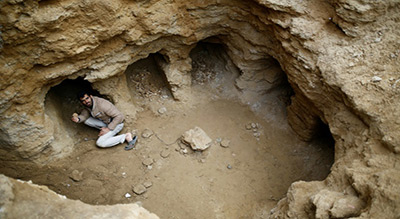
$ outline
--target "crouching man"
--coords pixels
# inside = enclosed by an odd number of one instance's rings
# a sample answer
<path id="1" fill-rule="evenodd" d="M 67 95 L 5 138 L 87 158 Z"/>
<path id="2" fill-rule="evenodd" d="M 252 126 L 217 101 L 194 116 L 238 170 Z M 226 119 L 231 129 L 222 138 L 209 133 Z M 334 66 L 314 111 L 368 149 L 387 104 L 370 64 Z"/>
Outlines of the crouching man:
<path id="1" fill-rule="evenodd" d="M 105 99 L 99 97 L 93 96 L 88 94 L 88 92 L 83 91 L 77 94 L 80 101 L 85 107 L 85 109 L 79 115 L 76 113 L 73 114 L 71 120 L 76 123 L 83 123 L 87 125 L 99 129 L 100 131 L 98 135 L 99 137 L 96 142 L 96 145 L 103 148 L 115 146 L 126 141 L 128 144 L 125 148 L 125 150 L 133 149 L 137 139 L 137 136 L 133 136 L 130 132 L 121 135 L 117 135 L 122 129 L 124 125 L 124 116 L 112 103 Z"/>

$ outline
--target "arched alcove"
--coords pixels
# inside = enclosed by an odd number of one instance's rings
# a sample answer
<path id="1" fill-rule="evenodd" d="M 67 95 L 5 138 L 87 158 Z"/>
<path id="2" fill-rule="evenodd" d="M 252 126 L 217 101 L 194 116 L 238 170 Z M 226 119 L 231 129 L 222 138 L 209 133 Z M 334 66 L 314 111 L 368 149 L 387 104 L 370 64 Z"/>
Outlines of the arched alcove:
<path id="1" fill-rule="evenodd" d="M 74 80 L 66 79 L 59 84 L 51 88 L 46 95 L 45 102 L 45 113 L 47 117 L 52 123 L 54 128 L 53 131 L 54 140 L 52 143 L 53 147 L 74 148 L 74 145 L 87 137 L 87 133 L 94 133 L 95 131 L 87 127 L 72 122 L 71 117 L 73 113 L 80 113 L 84 107 L 77 98 L 77 94 L 81 91 L 87 91 L 89 94 L 106 98 L 106 97 L 102 95 L 96 90 L 92 88 L 91 83 L 80 77 Z"/>
<path id="2" fill-rule="evenodd" d="M 157 52 L 153 54 L 149 54 L 147 58 L 142 59 L 129 65 L 125 71 L 128 86 L 130 90 L 130 95 L 135 99 L 150 99 L 155 96 L 163 96 L 164 98 L 171 97 L 171 93 L 170 86 L 161 66 L 167 62 L 163 56 Z"/>

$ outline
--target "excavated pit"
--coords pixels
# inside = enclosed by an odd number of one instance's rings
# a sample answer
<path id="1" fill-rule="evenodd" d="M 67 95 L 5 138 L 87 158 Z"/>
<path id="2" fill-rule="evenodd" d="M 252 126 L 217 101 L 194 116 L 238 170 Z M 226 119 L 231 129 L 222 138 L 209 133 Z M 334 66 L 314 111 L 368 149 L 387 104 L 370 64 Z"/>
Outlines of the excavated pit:
<path id="1" fill-rule="evenodd" d="M 347 0 L 335 1 L 205 0 L 199 1 L 160 0 L 156 1 L 53 1 L 9 0 L 0 2 L 0 172 L 17 179 L 30 180 L 53 190 L 0 175 L 0 218 L 40 218 L 125 217 L 159 218 L 133 203 L 140 201 L 145 208 L 165 218 L 399 218 L 400 164 L 399 82 L 400 2 L 396 0 L 382 1 Z M 124 151 L 122 146 L 102 150 L 94 146 L 98 131 L 70 122 L 71 113 L 81 108 L 72 93 L 83 85 L 91 87 L 112 101 L 125 115 L 125 131 L 135 131 L 141 136 L 146 129 L 148 138 L 140 137 L 136 150 Z M 182 133 L 196 126 L 201 127 L 215 143 L 203 153 L 195 152 L 178 142 Z M 131 190 L 140 185 L 147 186 L 145 194 L 137 195 Z M 218 146 L 221 139 L 227 147 Z"/>
<path id="2" fill-rule="evenodd" d="M 32 181 L 37 184 L 44 185 L 62 195 L 94 205 L 141 202 L 145 208 L 163 218 L 216 218 L 220 217 L 233 218 L 266 217 L 279 200 L 284 197 L 290 184 L 299 180 L 309 181 L 325 179 L 334 160 L 334 142 L 327 126 L 322 125 L 320 130 L 310 142 L 301 141 L 288 125 L 286 109 L 293 91 L 277 61 L 270 56 L 260 62 L 260 67 L 252 77 L 244 77 L 229 57 L 222 44 L 204 41 L 197 44 L 190 53 L 192 62 L 191 79 L 191 97 L 184 103 L 175 101 L 162 67 L 168 62 L 160 53 L 153 54 L 128 66 L 125 75 L 132 102 L 139 108 L 136 121 L 128 121 L 122 132 L 135 131 L 140 136 L 136 148 L 130 151 L 124 151 L 122 146 L 105 149 L 96 148 L 95 143 L 98 131 L 70 121 L 71 114 L 82 109 L 75 95 L 81 89 L 89 90 L 95 95 L 102 95 L 92 88 L 92 84 L 82 78 L 72 80 L 68 79 L 50 89 L 45 98 L 45 113 L 52 121 L 59 124 L 54 132 L 55 141 L 67 148 L 73 149 L 73 153 L 68 157 L 52 162 L 43 167 L 6 165 L 1 168 L 1 172 L 11 177 Z M 213 140 L 213 145 L 204 152 L 196 152 L 177 141 L 181 134 L 195 126 L 200 126 Z M 146 184 L 146 193 L 138 195 L 133 192 L 134 187 Z M 140 135 L 147 130 L 151 130 L 152 136 L 145 138 Z M 220 146 L 222 140 L 230 140 L 227 148 Z M 144 164 L 150 160 L 150 164 Z"/>

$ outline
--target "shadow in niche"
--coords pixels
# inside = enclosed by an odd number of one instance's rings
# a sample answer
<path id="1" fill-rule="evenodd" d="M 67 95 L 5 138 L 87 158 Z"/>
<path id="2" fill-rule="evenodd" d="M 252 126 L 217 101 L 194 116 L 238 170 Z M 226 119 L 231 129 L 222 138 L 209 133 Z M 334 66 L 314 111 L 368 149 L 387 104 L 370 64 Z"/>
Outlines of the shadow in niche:
<path id="1" fill-rule="evenodd" d="M 333 165 L 335 156 L 335 141 L 330 130 L 328 125 L 326 124 L 320 119 L 319 122 L 318 129 L 313 138 L 311 142 L 311 145 L 315 145 L 319 151 L 323 151 L 322 156 L 318 159 L 324 159 L 324 163 L 330 164 L 326 166 L 326 171 L 329 171 L 331 166 Z M 323 175 L 316 179 L 317 180 L 322 180 L 326 178 L 326 177 L 327 176 Z M 323 161 L 319 161 L 320 164 Z"/>
<path id="2" fill-rule="evenodd" d="M 224 97 L 229 99 L 237 97 L 239 93 L 234 81 L 240 76 L 240 71 L 233 63 L 226 51 L 225 45 L 221 43 L 218 38 L 212 37 L 199 42 L 197 44 L 191 51 L 189 55 L 192 61 L 191 80 L 192 78 L 192 87 L 196 87 L 201 90 L 205 89 L 209 90 L 210 88 Z"/>
<path id="3" fill-rule="evenodd" d="M 138 61 L 128 66 L 125 72 L 127 83 L 133 98 L 150 98 L 154 96 L 160 96 L 166 98 L 172 96 L 170 87 L 164 72 L 162 68 L 168 64 L 166 60 L 160 53 L 154 53 L 156 54 L 151 54 L 146 58 Z"/>

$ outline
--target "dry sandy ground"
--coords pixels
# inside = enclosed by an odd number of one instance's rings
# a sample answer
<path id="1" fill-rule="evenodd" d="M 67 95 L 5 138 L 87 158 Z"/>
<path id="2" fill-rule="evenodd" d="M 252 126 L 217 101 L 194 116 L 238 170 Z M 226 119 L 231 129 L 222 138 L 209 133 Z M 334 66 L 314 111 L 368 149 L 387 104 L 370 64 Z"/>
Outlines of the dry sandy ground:
<path id="1" fill-rule="evenodd" d="M 176 106 L 172 100 L 160 98 L 139 113 L 135 126 L 140 138 L 135 149 L 126 152 L 123 145 L 107 149 L 100 149 L 95 146 L 97 131 L 80 124 L 75 126 L 83 133 L 75 137 L 81 140 L 75 147 L 79 149 L 72 155 L 40 169 L 23 165 L 2 163 L 1 172 L 13 177 L 31 180 L 35 183 L 44 185 L 72 199 L 79 199 L 90 204 L 107 204 L 141 202 L 145 208 L 163 218 L 266 218 L 270 210 L 285 193 L 292 182 L 299 180 L 321 180 L 325 178 L 333 161 L 332 142 L 322 139 L 307 143 L 299 141 L 287 125 L 266 121 L 252 111 L 248 107 L 232 100 L 221 99 L 211 94 L 199 95 L 197 103 L 189 106 Z M 202 152 L 195 152 L 177 141 L 183 133 L 196 126 L 201 127 L 214 141 L 214 145 Z M 149 186 L 144 194 L 138 195 L 132 191 L 133 187 L 141 184 Z M 146 128 L 155 133 L 147 139 L 140 135 Z M 226 139 L 230 141 L 229 147 L 224 148 L 217 142 Z M 258 128 L 248 130 L 248 123 L 258 123 Z M 167 112 L 160 114 L 156 109 L 163 104 Z M 74 177 L 80 181 L 72 180 L 74 171 L 79 174 Z M 153 163 L 147 166 L 142 163 L 149 162 L 149 157 Z M 253 133 L 260 133 L 260 137 L 255 137 Z M 128 192 L 132 197 L 126 198 Z"/>

